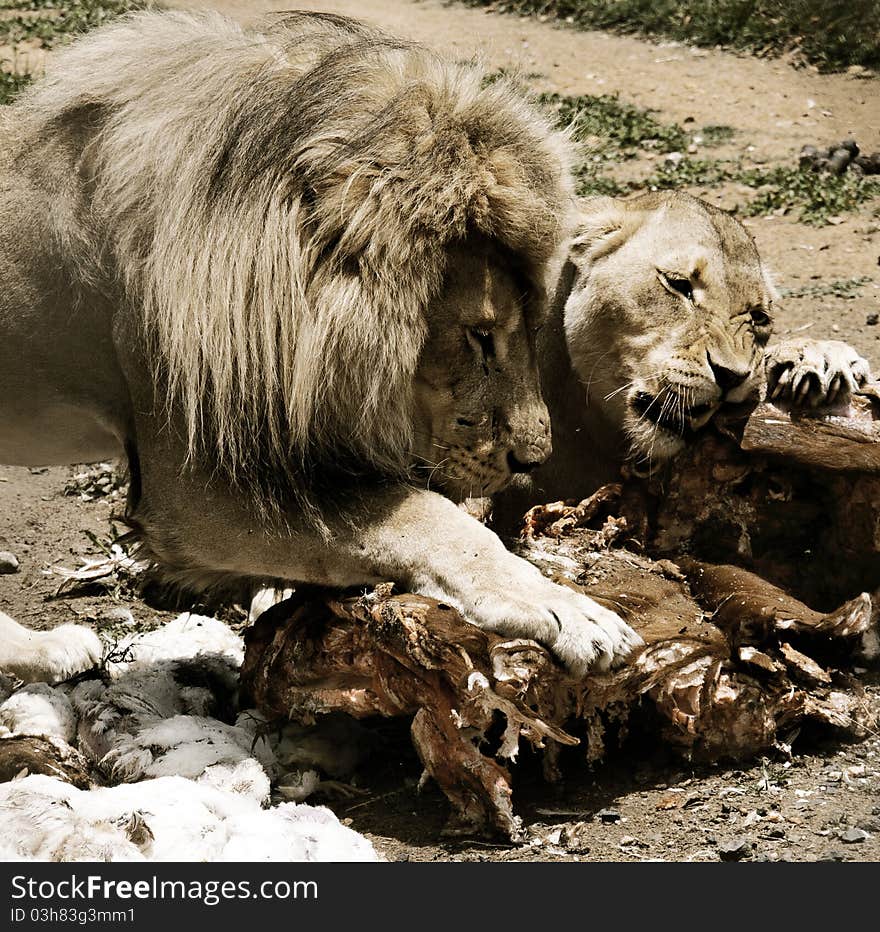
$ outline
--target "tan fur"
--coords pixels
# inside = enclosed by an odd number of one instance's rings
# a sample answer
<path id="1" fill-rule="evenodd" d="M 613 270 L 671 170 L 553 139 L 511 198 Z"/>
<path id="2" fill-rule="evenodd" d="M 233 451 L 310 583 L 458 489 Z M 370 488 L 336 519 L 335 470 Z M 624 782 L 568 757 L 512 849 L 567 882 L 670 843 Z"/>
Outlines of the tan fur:
<path id="1" fill-rule="evenodd" d="M 538 385 L 534 332 L 544 313 L 543 278 L 546 264 L 570 227 L 572 202 L 567 143 L 510 85 L 487 81 L 485 73 L 333 15 L 291 14 L 249 31 L 215 14 L 147 13 L 125 18 L 76 42 L 53 59 L 50 72 L 7 115 L 15 131 L 0 147 L 0 223 L 20 236 L 0 242 L 0 458 L 13 463 L 88 461 L 126 450 L 133 474 L 130 516 L 147 552 L 175 579 L 202 586 L 235 578 L 359 586 L 387 578 L 458 605 L 481 626 L 543 640 L 576 671 L 620 660 L 636 640 L 619 619 L 590 600 L 550 583 L 444 497 L 492 492 L 549 453 L 549 423 Z M 43 663 L 52 676 L 72 665 Z"/>

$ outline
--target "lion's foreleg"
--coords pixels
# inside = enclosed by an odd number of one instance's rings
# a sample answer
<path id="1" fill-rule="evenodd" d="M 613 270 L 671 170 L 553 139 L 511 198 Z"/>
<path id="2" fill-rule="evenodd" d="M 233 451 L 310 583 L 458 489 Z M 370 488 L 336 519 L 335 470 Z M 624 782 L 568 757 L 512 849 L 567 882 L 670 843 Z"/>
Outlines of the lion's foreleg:
<path id="1" fill-rule="evenodd" d="M 49 631 L 34 631 L 21 625 L 4 613 L 0 611 L 0 671 L 10 674 L 26 682 L 60 682 L 99 663 L 102 657 L 102 645 L 96 634 L 87 628 L 75 625 L 64 625 Z"/>
<path id="2" fill-rule="evenodd" d="M 604 668 L 623 659 L 640 640 L 616 615 L 581 594 L 547 580 L 534 566 L 509 552 L 495 534 L 439 494 L 403 487 L 378 491 L 340 510 L 339 519 L 328 518 L 329 535 L 307 526 L 293 529 L 294 516 L 273 525 L 243 510 L 240 496 L 232 496 L 208 509 L 198 507 L 199 495 L 181 495 L 173 513 L 166 508 L 163 515 L 176 526 L 154 520 L 144 522 L 150 548 L 162 559 L 164 539 L 172 542 L 171 564 L 196 572 L 224 573 L 336 586 L 367 585 L 390 580 L 409 590 L 431 596 L 458 607 L 473 624 L 509 636 L 536 639 L 550 648 L 577 674 L 593 667 Z"/>

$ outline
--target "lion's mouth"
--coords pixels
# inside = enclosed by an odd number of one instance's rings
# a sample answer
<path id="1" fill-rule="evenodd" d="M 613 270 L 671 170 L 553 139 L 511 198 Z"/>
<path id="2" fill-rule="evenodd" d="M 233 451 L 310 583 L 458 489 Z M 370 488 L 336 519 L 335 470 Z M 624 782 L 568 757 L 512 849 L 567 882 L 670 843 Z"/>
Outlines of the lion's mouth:
<path id="1" fill-rule="evenodd" d="M 641 419 L 647 420 L 655 426 L 688 440 L 707 423 L 718 408 L 718 403 L 704 403 L 685 407 L 680 397 L 666 391 L 654 396 L 646 392 L 638 392 L 631 401 L 631 406 Z"/>

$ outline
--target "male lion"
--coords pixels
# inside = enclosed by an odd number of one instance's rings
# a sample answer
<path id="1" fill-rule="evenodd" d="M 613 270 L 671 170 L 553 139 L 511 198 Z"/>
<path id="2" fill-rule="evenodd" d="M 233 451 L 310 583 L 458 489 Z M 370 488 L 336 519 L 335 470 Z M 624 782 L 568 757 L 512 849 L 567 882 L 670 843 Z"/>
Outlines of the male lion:
<path id="1" fill-rule="evenodd" d="M 868 363 L 842 341 L 789 340 L 768 348 L 775 291 L 750 234 L 736 219 L 715 207 L 683 193 L 655 193 L 627 200 L 600 197 L 581 200 L 580 220 L 559 279 L 552 308 L 540 339 L 539 356 L 554 433 L 554 455 L 519 488 L 500 495 L 496 507 L 496 525 L 512 525 L 529 505 L 564 498 L 584 498 L 606 482 L 618 480 L 624 459 L 650 466 L 673 457 L 725 402 L 740 402 L 764 390 L 772 398 L 793 404 L 816 406 L 843 400 L 870 377 Z"/>
<path id="2" fill-rule="evenodd" d="M 542 275 L 566 228 L 572 207 L 566 143 L 510 86 L 334 15 L 292 14 L 254 32 L 214 14 L 147 13 L 121 20 L 58 53 L 48 75 L 0 118 L 0 461 L 10 464 L 54 464 L 104 459 L 125 451 L 131 476 L 129 515 L 147 553 L 175 579 L 205 587 L 231 578 L 354 586 L 389 580 L 453 604 L 483 629 L 541 640 L 577 674 L 618 662 L 640 641 L 617 616 L 577 592 L 553 584 L 449 500 L 494 491 L 544 460 L 550 449 L 548 415 L 539 390 L 533 334 L 542 317 Z M 98 660 L 99 641 L 85 629 L 71 626 L 35 633 L 0 615 L 0 666 L 27 679 L 59 680 Z"/>

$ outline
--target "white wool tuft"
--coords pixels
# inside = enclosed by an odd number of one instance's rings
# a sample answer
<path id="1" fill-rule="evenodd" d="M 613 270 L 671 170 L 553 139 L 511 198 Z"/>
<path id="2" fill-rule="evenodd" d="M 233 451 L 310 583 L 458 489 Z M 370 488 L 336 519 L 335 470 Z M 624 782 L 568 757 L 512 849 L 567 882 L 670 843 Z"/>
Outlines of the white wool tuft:
<path id="1" fill-rule="evenodd" d="M 238 764 L 222 763 L 208 766 L 196 781 L 219 790 L 247 797 L 262 805 L 270 797 L 270 778 L 263 766 L 253 757 L 242 759 Z M 302 801 L 303 797 L 294 801 Z M 312 791 L 317 788 L 317 783 Z"/>
<path id="2" fill-rule="evenodd" d="M 30 776 L 0 786 L 0 835 L 5 841 L 0 856 L 21 860 L 79 861 L 83 860 L 220 861 L 374 861 L 379 860 L 369 841 L 340 823 L 328 809 L 286 803 L 267 811 L 251 798 L 217 790 L 210 786 L 179 777 L 164 777 L 141 783 L 83 791 L 50 777 Z"/>
<path id="3" fill-rule="evenodd" d="M 108 664 L 112 676 L 127 669 L 134 663 L 154 663 L 160 660 L 176 660 L 191 659 L 203 654 L 223 657 L 236 668 L 240 667 L 244 656 L 243 639 L 221 621 L 212 617 L 186 612 L 159 628 L 144 634 L 132 634 L 122 640 L 114 653 L 124 655 L 125 661 Z"/>
<path id="4" fill-rule="evenodd" d="M 64 692 L 45 683 L 33 683 L 24 686 L 16 691 L 0 705 L 0 734 L 55 737 L 72 744 L 76 733 L 76 716 L 70 701 Z"/>
<path id="5" fill-rule="evenodd" d="M 130 782 L 145 778 L 175 775 L 196 779 L 208 768 L 219 764 L 234 765 L 251 758 L 270 771 L 275 760 L 265 741 L 255 741 L 248 732 L 214 719 L 191 716 L 174 716 L 145 726 L 132 735 L 122 736 L 118 744 L 101 759 L 101 765 L 114 779 Z"/>
<path id="6" fill-rule="evenodd" d="M 119 785 L 82 791 L 53 778 L 31 775 L 0 786 L 0 860 L 377 860 L 371 844 L 339 822 L 329 810 L 290 803 L 267 809 L 271 779 L 282 776 L 282 798 L 301 800 L 322 784 L 317 772 L 284 774 L 294 764 L 305 766 L 316 756 L 334 772 L 335 757 L 327 743 L 352 756 L 338 724 L 324 739 L 295 724 L 267 734 L 266 721 L 256 710 L 239 711 L 234 724 L 228 723 L 237 708 L 238 669 L 244 652 L 241 638 L 216 619 L 186 613 L 171 623 L 145 635 L 128 638 L 117 649 L 109 683 L 95 677 L 71 686 L 53 687 L 43 683 L 21 687 L 0 705 L 0 732 L 47 736 L 65 748 L 74 743 L 108 780 Z"/>

